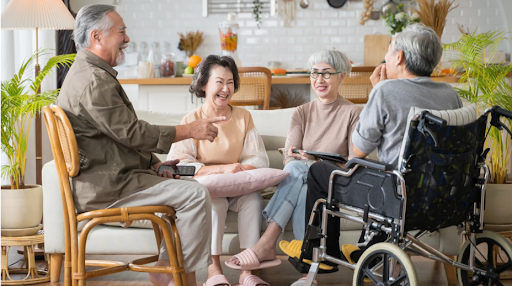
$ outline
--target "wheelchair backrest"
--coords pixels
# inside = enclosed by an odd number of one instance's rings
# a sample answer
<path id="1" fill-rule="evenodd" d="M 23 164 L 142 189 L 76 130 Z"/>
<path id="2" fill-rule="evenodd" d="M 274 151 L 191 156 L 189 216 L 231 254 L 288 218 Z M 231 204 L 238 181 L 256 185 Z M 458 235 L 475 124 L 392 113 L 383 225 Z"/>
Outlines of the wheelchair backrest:
<path id="1" fill-rule="evenodd" d="M 477 198 L 479 194 L 479 189 L 476 185 L 476 179 L 479 175 L 476 164 L 477 155 L 481 154 L 485 137 L 486 117 L 477 118 L 476 104 L 454 110 L 441 111 L 427 110 L 432 114 L 447 121 L 447 125 L 443 127 L 435 124 L 420 116 L 423 109 L 412 107 L 409 115 L 410 121 L 405 131 L 398 166 L 405 179 L 407 200 L 405 224 L 406 230 L 418 229 L 434 231 L 441 228 L 459 224 L 467 218 L 469 213 L 472 209 L 472 204 Z"/>

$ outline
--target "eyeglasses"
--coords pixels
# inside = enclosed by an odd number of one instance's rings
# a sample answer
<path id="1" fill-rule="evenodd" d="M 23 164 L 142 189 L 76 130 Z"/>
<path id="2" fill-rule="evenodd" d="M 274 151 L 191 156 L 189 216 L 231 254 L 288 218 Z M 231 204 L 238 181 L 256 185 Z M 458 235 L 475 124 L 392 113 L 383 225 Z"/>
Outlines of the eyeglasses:
<path id="1" fill-rule="evenodd" d="M 332 76 L 330 75 L 342 73 L 341 71 L 339 72 L 332 73 L 328 72 L 322 72 L 312 71 L 307 72 L 309 73 L 311 78 L 316 79 L 320 76 L 321 74 L 324 79 L 328 79 Z"/>

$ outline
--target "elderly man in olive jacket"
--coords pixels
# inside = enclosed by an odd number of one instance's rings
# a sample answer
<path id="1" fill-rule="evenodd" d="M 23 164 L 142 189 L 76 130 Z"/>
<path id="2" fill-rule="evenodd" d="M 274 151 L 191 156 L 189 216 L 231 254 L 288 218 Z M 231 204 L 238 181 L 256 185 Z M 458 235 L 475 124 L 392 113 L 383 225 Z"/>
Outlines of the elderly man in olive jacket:
<path id="1" fill-rule="evenodd" d="M 217 128 L 211 124 L 225 118 L 216 118 L 205 120 L 199 120 L 187 125 L 171 126 L 157 126 L 138 119 L 132 105 L 116 77 L 117 73 L 112 67 L 122 63 L 124 59 L 123 51 L 129 41 L 123 19 L 115 10 L 115 6 L 105 5 L 90 5 L 82 8 L 77 15 L 74 33 L 74 38 L 78 52 L 74 63 L 68 73 L 56 103 L 66 112 L 75 133 L 78 145 L 80 158 L 80 174 L 71 180 L 76 207 L 79 213 L 98 209 L 153 205 L 164 205 L 173 207 L 177 214 L 177 227 L 181 237 L 184 261 L 188 285 L 195 285 L 195 271 L 208 266 L 211 262 L 210 254 L 211 212 L 210 198 L 207 189 L 195 181 L 175 179 L 168 170 L 163 175 L 156 172 L 161 164 L 174 165 L 179 161 L 160 162 L 153 153 L 168 153 L 172 143 L 189 138 L 213 141 L 217 134 Z M 150 274 L 150 280 L 157 285 L 174 285 L 168 275 Z M 168 253 L 164 251 L 160 256 L 159 265 L 169 265 Z"/>

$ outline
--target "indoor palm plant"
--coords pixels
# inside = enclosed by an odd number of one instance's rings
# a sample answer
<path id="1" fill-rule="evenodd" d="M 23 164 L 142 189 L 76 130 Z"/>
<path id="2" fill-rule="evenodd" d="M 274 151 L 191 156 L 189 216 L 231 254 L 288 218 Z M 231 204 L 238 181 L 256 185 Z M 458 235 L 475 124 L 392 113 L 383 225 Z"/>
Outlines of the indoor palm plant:
<path id="1" fill-rule="evenodd" d="M 2 178 L 10 180 L 10 186 L 2 186 L 2 229 L 17 229 L 37 226 L 41 220 L 42 212 L 42 191 L 40 186 L 26 185 L 24 180 L 25 176 L 27 149 L 32 119 L 36 113 L 45 106 L 54 102 L 60 89 L 38 92 L 42 81 L 48 74 L 52 73 L 55 67 L 70 66 L 74 59 L 75 54 L 60 55 L 50 58 L 45 66 L 34 79 L 27 78 L 25 74 L 36 58 L 45 51 L 38 51 L 23 62 L 18 72 L 9 80 L 1 83 L 1 147 L 7 158 L 7 164 L 1 167 Z M 25 205 L 21 207 L 14 202 L 20 202 Z M 28 218 L 33 214 L 34 218 Z M 22 198 L 25 196 L 28 201 Z M 41 201 L 37 202 L 39 197 Z"/>
<path id="2" fill-rule="evenodd" d="M 507 110 L 512 110 L 512 78 L 506 76 L 512 74 L 512 65 L 508 63 L 495 63 L 496 54 L 501 43 L 509 38 L 504 37 L 503 32 L 491 31 L 479 34 L 475 32 L 471 34 L 463 34 L 459 41 L 444 46 L 448 58 L 453 61 L 453 68 L 463 71 L 460 80 L 462 86 L 456 89 L 460 96 L 471 103 L 477 103 L 480 112 L 494 105 L 498 105 Z M 490 148 L 487 161 L 490 171 L 490 177 L 488 181 L 487 189 L 485 220 L 488 226 L 502 226 L 510 224 L 508 228 L 512 227 L 512 212 L 510 207 L 512 195 L 512 184 L 507 184 L 508 165 L 511 159 L 512 140 L 504 130 L 501 131 L 494 127 L 490 127 L 485 146 Z M 512 121 L 502 116 L 501 120 L 510 129 Z M 504 230 L 499 228 L 494 230 Z"/>

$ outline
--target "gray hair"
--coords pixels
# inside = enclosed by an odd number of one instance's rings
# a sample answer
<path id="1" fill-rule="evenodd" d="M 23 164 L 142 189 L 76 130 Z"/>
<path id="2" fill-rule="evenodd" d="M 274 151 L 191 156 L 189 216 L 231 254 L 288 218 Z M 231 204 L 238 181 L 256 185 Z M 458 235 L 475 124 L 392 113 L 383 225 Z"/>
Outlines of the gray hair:
<path id="1" fill-rule="evenodd" d="M 394 45 L 394 51 L 403 51 L 405 60 L 406 69 L 415 75 L 420 76 L 430 76 L 436 66 L 442 57 L 443 49 L 439 39 L 437 35 L 432 28 L 426 26 L 420 23 L 421 24 L 414 24 L 407 27 L 395 38 Z"/>
<path id="2" fill-rule="evenodd" d="M 334 68 L 336 72 L 341 72 L 346 74 L 350 73 L 352 68 L 349 60 L 347 56 L 343 53 L 339 51 L 335 50 L 329 50 L 325 49 L 314 53 L 309 57 L 307 65 L 309 70 L 316 64 L 322 63 L 326 63 L 330 65 Z"/>
<path id="3" fill-rule="evenodd" d="M 93 4 L 91 5 L 87 5 L 80 9 L 76 17 L 75 26 L 73 33 L 73 37 L 77 50 L 85 49 L 90 47 L 90 34 L 92 30 L 96 30 L 104 32 L 108 35 L 109 31 L 113 26 L 114 24 L 111 20 L 106 14 L 112 11 L 116 11 L 116 6 L 111 5 L 99 4 Z"/>

